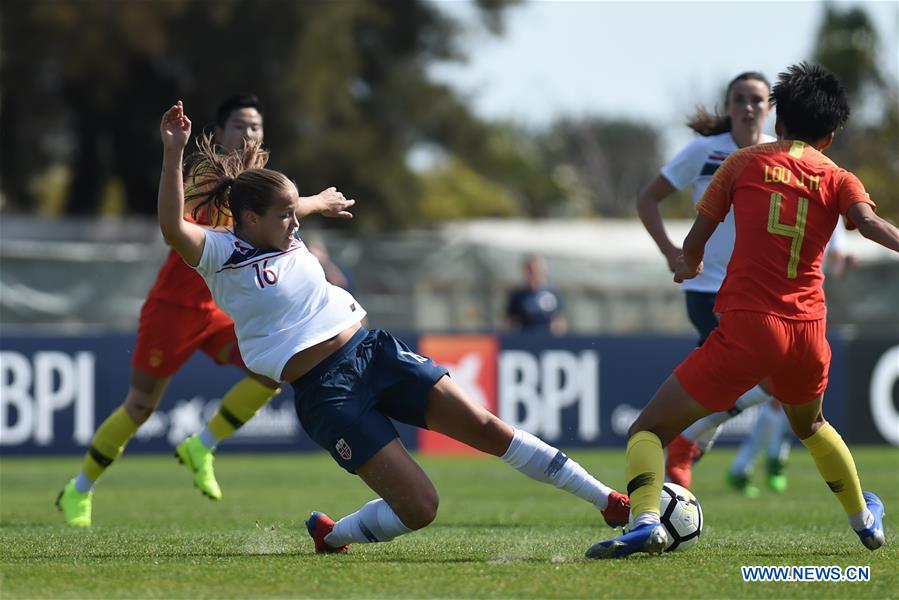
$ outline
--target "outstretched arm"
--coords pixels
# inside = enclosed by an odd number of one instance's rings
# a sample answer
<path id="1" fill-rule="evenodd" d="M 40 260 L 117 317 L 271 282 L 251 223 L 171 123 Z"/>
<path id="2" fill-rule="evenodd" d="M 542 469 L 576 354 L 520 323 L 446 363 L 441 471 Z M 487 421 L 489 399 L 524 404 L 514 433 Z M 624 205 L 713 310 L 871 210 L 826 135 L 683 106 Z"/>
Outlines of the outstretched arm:
<path id="1" fill-rule="evenodd" d="M 720 223 L 700 212 L 695 218 L 694 223 L 683 244 L 683 255 L 677 260 L 674 278 L 675 282 L 680 283 L 687 279 L 692 279 L 702 272 L 702 261 L 704 254 L 705 245 Z"/>
<path id="2" fill-rule="evenodd" d="M 327 217 L 343 219 L 350 219 L 354 216 L 347 210 L 355 204 L 355 200 L 350 199 L 346 199 L 342 193 L 337 191 L 333 186 L 315 195 L 307 197 L 300 197 L 300 206 L 296 213 L 297 218 L 300 219 L 309 215 L 318 213 Z"/>
<path id="3" fill-rule="evenodd" d="M 849 207 L 846 214 L 855 225 L 863 236 L 881 245 L 899 253 L 899 229 L 887 221 L 876 215 L 870 205 L 865 202 L 857 202 Z"/>
<path id="4" fill-rule="evenodd" d="M 205 242 L 205 232 L 202 228 L 187 221 L 183 218 L 184 206 L 184 192 L 182 168 L 184 148 L 191 133 L 191 122 L 184 113 L 183 102 L 179 101 L 163 115 L 160 127 L 160 133 L 164 148 L 163 160 L 158 199 L 158 217 L 161 231 L 167 243 L 191 266 L 197 266 L 201 257 Z"/>
<path id="5" fill-rule="evenodd" d="M 647 231 L 651 236 L 659 249 L 666 259 L 670 270 L 674 273 L 676 260 L 682 250 L 673 244 L 666 231 L 659 206 L 660 202 L 670 196 L 677 189 L 660 173 L 639 194 L 636 205 L 639 217 Z"/>

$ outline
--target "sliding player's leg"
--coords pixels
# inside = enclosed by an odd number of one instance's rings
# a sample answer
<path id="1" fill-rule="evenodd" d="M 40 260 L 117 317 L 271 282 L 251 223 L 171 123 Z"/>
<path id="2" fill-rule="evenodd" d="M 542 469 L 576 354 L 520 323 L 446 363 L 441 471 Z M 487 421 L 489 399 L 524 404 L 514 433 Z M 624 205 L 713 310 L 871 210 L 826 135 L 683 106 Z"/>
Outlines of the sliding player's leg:
<path id="1" fill-rule="evenodd" d="M 576 462 L 559 450 L 527 432 L 510 426 L 478 404 L 470 400 L 458 384 L 448 377 L 443 377 L 432 388 L 428 395 L 426 419 L 427 427 L 481 451 L 501 458 L 515 469 L 533 479 L 562 489 L 588 502 L 601 511 L 607 524 L 614 527 L 626 524 L 629 516 L 629 502 L 626 496 L 615 491 L 595 478 Z"/>
<path id="2" fill-rule="evenodd" d="M 316 552 L 323 553 L 345 552 L 350 543 L 374 543 L 391 541 L 397 537 L 425 527 L 436 517 L 439 500 L 436 490 L 427 475 L 408 453 L 398 438 L 394 438 L 372 456 L 354 470 L 379 497 L 365 504 L 358 510 L 334 522 L 324 513 L 314 512 L 306 522 L 307 528 L 315 544 Z M 357 440 L 353 440 L 353 446 L 360 447 Z"/>
<path id="3" fill-rule="evenodd" d="M 385 542 L 425 526 L 433 520 L 437 509 L 437 495 L 429 479 L 408 454 L 399 439 L 395 426 L 379 405 L 389 402 L 382 396 L 395 393 L 406 400 L 402 406 L 424 407 L 429 386 L 446 374 L 446 369 L 413 353 L 387 333 L 362 328 L 342 347 L 291 384 L 294 390 L 296 411 L 301 424 L 310 437 L 331 455 L 342 468 L 361 477 L 379 497 L 335 522 L 322 512 L 314 511 L 305 524 L 314 542 L 316 552 L 345 552 L 349 543 Z"/>

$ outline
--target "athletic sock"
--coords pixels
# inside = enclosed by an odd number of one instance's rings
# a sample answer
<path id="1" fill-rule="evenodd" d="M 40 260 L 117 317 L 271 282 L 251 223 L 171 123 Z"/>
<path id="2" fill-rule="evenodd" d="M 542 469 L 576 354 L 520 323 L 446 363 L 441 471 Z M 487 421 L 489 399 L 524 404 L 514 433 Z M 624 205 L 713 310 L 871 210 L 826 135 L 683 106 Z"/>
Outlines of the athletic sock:
<path id="1" fill-rule="evenodd" d="M 512 441 L 506 452 L 501 458 L 512 467 L 535 480 L 550 484 L 565 490 L 603 510 L 608 507 L 608 496 L 613 490 L 596 479 L 581 466 L 562 452 L 523 430 L 515 429 Z"/>
<path id="2" fill-rule="evenodd" d="M 755 386 L 737 399 L 733 408 L 727 411 L 711 414 L 698 420 L 685 430 L 681 435 L 691 441 L 695 442 L 701 451 L 707 451 L 717 437 L 717 431 L 720 425 L 750 408 L 767 401 L 771 397 L 759 386 Z"/>
<path id="3" fill-rule="evenodd" d="M 357 511 L 338 520 L 329 534 L 324 539 L 326 543 L 334 548 L 353 543 L 367 543 L 386 542 L 405 534 L 411 533 L 413 530 L 405 526 L 387 502 L 380 498 L 367 503 Z"/>
<path id="4" fill-rule="evenodd" d="M 255 415 L 259 410 L 263 406 L 278 394 L 281 388 L 273 389 L 250 377 L 246 377 L 233 386 L 225 395 L 218 410 L 208 422 L 207 427 L 211 436 L 215 438 L 215 444 L 229 437 Z M 211 438 L 207 437 L 207 441 L 211 441 Z"/>
<path id="5" fill-rule="evenodd" d="M 872 527 L 874 524 L 874 516 L 866 506 L 865 509 L 855 514 L 848 515 L 849 525 L 856 531 L 860 531 Z"/>
<path id="6" fill-rule="evenodd" d="M 781 465 L 785 464 L 788 459 L 792 444 L 792 431 L 786 414 L 782 409 L 777 411 L 777 418 L 772 430 L 772 436 L 769 442 L 768 455 L 770 461 L 776 461 Z"/>
<path id="7" fill-rule="evenodd" d="M 84 456 L 81 471 L 90 482 L 96 482 L 107 468 L 121 455 L 127 443 L 137 430 L 138 426 L 125 411 L 124 406 L 120 406 L 102 423 L 95 433 L 88 451 Z"/>
<path id="8" fill-rule="evenodd" d="M 756 457 L 762 447 L 767 446 L 773 434 L 773 430 L 777 428 L 777 420 L 781 411 L 769 403 L 761 407 L 757 419 L 752 428 L 741 443 L 737 454 L 730 468 L 731 473 L 738 475 L 749 475 L 752 471 Z"/>
<path id="9" fill-rule="evenodd" d="M 809 451 L 821 475 L 848 515 L 857 515 L 867 509 L 863 496 L 854 461 L 848 448 L 839 434 L 829 423 L 825 423 L 816 433 L 801 441 Z"/>
<path id="10" fill-rule="evenodd" d="M 210 430 L 208 423 L 200 433 L 198 437 L 200 442 L 207 450 L 214 451 L 220 441 Z"/>
<path id="11" fill-rule="evenodd" d="M 89 492 L 93 487 L 95 482 L 86 475 L 82 469 L 77 475 L 75 479 L 75 486 L 76 491 L 83 494 Z"/>
<path id="12" fill-rule="evenodd" d="M 645 512 L 638 515 L 633 519 L 630 528 L 632 529 L 639 526 L 646 524 L 660 524 L 660 515 L 656 513 L 649 512 Z"/>
<path id="13" fill-rule="evenodd" d="M 653 433 L 646 431 L 640 431 L 628 439 L 626 454 L 626 471 L 627 489 L 631 504 L 631 514 L 638 516 L 634 523 L 640 518 L 646 519 L 644 513 L 660 514 L 660 502 L 661 492 L 664 482 L 664 455 L 660 439 Z"/>

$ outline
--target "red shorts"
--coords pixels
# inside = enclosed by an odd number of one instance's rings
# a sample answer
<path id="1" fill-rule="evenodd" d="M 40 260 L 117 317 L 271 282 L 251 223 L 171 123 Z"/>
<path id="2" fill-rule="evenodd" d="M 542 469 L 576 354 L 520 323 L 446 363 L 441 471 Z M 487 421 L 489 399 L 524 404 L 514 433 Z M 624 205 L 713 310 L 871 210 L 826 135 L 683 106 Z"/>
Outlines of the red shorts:
<path id="1" fill-rule="evenodd" d="M 769 314 L 745 311 L 734 311 L 722 314 L 720 322 L 702 346 L 696 349 L 675 369 L 674 374 L 689 395 L 710 411 L 719 412 L 732 408 L 738 398 L 765 378 L 769 379 L 772 395 L 783 404 L 804 404 L 820 396 L 827 387 L 831 352 L 825 336 L 825 319 L 805 321 L 783 319 Z"/>
<path id="2" fill-rule="evenodd" d="M 238 348 L 232 320 L 218 308 L 206 309 L 183 306 L 148 298 L 141 310 L 136 347 L 132 361 L 133 365 L 158 378 L 165 378 L 174 374 L 190 357 L 199 348 L 219 364 L 229 363 L 243 368 L 244 364 Z M 228 345 L 234 345 L 224 362 L 219 356 Z"/>

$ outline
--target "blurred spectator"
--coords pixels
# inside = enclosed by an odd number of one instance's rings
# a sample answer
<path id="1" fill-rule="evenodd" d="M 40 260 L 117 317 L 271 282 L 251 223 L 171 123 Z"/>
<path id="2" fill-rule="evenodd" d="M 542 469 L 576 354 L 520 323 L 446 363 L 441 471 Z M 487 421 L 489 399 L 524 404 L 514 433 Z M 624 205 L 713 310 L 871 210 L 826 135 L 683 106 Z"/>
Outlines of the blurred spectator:
<path id="1" fill-rule="evenodd" d="M 546 283 L 547 265 L 542 256 L 535 254 L 528 254 L 522 263 L 523 269 L 524 285 L 520 288 L 513 289 L 509 294 L 506 312 L 507 321 L 510 328 L 528 332 L 548 332 L 554 335 L 561 335 L 565 333 L 567 325 L 562 312 L 562 302 L 557 290 Z"/>

